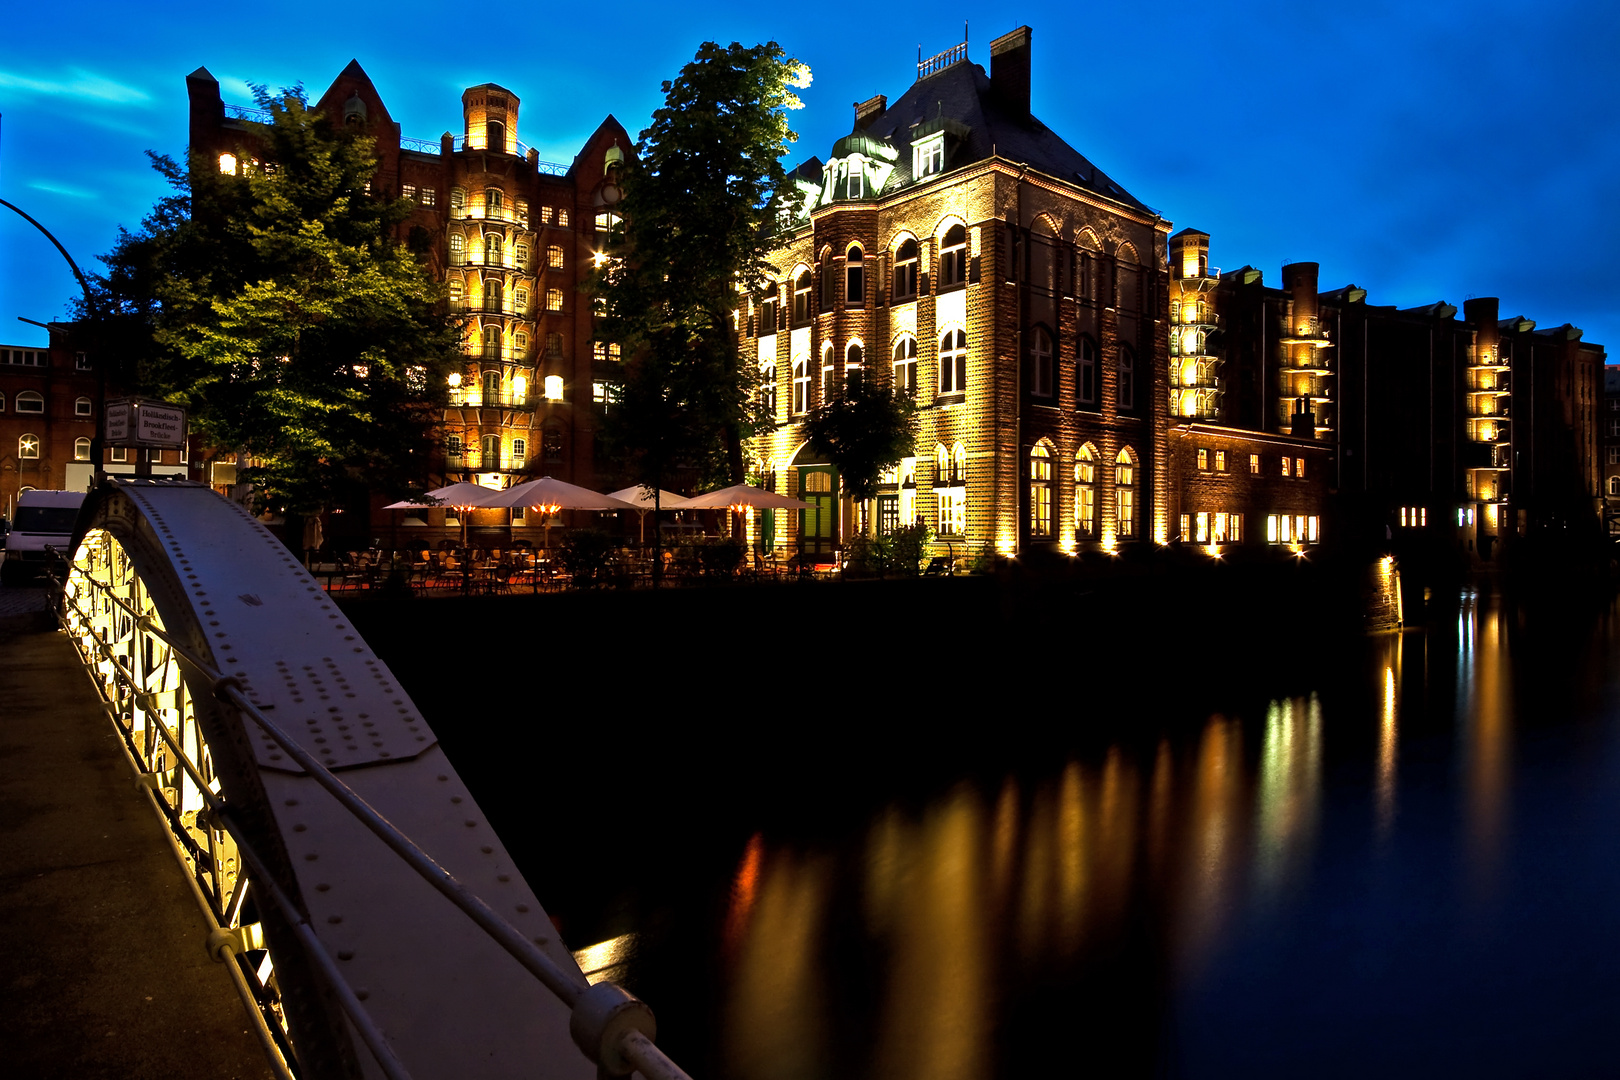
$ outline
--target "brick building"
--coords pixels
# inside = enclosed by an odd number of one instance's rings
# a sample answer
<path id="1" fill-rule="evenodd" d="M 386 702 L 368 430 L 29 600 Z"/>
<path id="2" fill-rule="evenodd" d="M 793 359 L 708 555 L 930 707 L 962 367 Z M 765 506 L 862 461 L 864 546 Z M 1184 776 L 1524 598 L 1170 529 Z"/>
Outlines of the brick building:
<path id="1" fill-rule="evenodd" d="M 1620 367 L 1608 366 L 1603 371 L 1603 412 L 1600 435 L 1602 443 L 1603 463 L 1602 469 L 1603 515 L 1606 533 L 1611 539 L 1620 538 Z"/>
<path id="2" fill-rule="evenodd" d="M 618 195 L 608 171 L 633 143 L 612 115 L 604 119 L 570 164 L 549 163 L 519 140 L 520 98 L 492 82 L 468 88 L 461 97 L 461 134 L 446 132 L 436 140 L 406 139 L 359 62 L 351 62 L 312 108 L 363 128 L 375 141 L 374 195 L 413 199 L 415 211 L 400 227 L 399 239 L 426 250 L 431 272 L 445 283 L 450 310 L 465 315 L 465 365 L 452 378 L 451 405 L 444 415 L 443 455 L 435 478 L 469 480 L 500 488 L 527 474 L 549 475 L 588 487 L 599 485 L 595 430 L 618 379 L 619 347 L 594 335 L 591 305 L 578 291 L 614 222 L 612 206 Z M 269 119 L 257 110 L 222 103 L 218 83 L 204 68 L 187 77 L 193 162 L 230 171 L 244 167 L 254 151 L 248 122 Z M 390 493 L 378 493 L 339 527 L 355 534 L 396 539 L 449 536 L 445 511 L 429 511 L 414 534 L 396 532 L 401 515 L 376 509 Z M 524 527 L 523 512 L 479 511 L 473 524 L 482 528 Z"/>

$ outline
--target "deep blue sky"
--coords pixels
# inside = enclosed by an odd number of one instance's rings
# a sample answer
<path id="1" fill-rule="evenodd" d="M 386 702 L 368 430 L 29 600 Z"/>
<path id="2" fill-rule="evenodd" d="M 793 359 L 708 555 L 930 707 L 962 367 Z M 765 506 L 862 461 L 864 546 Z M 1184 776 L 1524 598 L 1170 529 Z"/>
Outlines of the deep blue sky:
<path id="1" fill-rule="evenodd" d="M 141 151 L 184 152 L 186 136 L 185 74 L 204 64 L 220 79 L 227 102 L 251 102 L 247 83 L 304 84 L 316 97 L 352 57 L 364 65 L 408 137 L 459 131 L 459 93 L 466 85 L 495 80 L 523 98 L 519 137 L 564 162 L 609 111 L 635 134 L 661 100 L 659 90 L 704 40 L 777 41 L 813 69 L 794 160 L 825 152 L 851 126 L 851 102 L 882 92 L 895 100 L 913 80 L 918 43 L 926 56 L 959 42 L 968 19 L 971 59 L 988 66 L 988 41 L 1024 22 L 1034 27 L 1033 111 L 1165 218 L 1212 233 L 1212 262 L 1226 269 L 1252 263 L 1274 284 L 1283 261 L 1318 260 L 1324 290 L 1354 281 L 1377 303 L 1405 306 L 1498 294 L 1504 316 L 1522 314 L 1548 327 L 1571 321 L 1620 358 L 1620 315 L 1612 299 L 1620 241 L 1620 9 L 1612 1 L 1333 4 L 1244 0 L 1182 5 L 983 4 L 795 9 L 757 3 L 695 10 L 685 4 L 461 6 L 399 2 L 374 6 L 113 4 L 90 0 L 70 7 L 11 4 L 0 39 L 0 194 L 49 226 L 88 271 L 122 225 L 134 227 L 163 188 Z M 57 253 L 28 225 L 0 207 L 0 342 L 43 343 L 44 333 L 14 318 L 57 319 L 77 287 Z"/>

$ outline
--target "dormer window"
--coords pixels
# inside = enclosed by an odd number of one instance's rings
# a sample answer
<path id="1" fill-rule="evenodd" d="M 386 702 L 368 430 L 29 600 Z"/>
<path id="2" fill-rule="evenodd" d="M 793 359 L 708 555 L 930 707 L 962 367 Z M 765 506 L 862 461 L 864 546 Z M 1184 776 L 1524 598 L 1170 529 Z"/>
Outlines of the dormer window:
<path id="1" fill-rule="evenodd" d="M 915 178 L 920 179 L 942 172 L 944 159 L 944 132 L 940 131 L 936 134 L 920 140 L 913 145 L 913 173 Z"/>
<path id="2" fill-rule="evenodd" d="M 846 179 L 844 197 L 851 200 L 859 200 L 864 198 L 864 188 L 861 168 L 858 159 L 851 159 L 846 165 Z"/>

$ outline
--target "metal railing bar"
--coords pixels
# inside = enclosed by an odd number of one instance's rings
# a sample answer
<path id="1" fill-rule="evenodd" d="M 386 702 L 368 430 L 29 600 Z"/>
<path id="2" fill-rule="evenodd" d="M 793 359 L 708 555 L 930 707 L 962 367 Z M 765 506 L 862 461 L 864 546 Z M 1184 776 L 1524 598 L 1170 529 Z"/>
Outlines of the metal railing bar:
<path id="1" fill-rule="evenodd" d="M 341 1006 L 374 1057 L 390 1080 L 411 1080 L 409 1073 L 337 967 L 336 962 L 309 924 L 307 917 L 301 913 L 277 883 L 253 850 L 242 842 L 228 811 L 223 811 L 217 816 L 238 840 L 239 853 L 250 869 L 255 886 L 265 891 L 271 900 L 293 924 L 293 929 L 305 946 L 311 958 L 321 970 L 339 999 Z"/>

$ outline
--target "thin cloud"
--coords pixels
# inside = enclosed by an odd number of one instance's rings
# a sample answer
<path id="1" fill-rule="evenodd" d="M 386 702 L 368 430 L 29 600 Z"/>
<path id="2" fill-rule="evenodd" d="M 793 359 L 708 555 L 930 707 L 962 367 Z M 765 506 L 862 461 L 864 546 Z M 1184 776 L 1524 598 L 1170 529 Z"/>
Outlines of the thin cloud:
<path id="1" fill-rule="evenodd" d="M 13 72 L 0 71 L 0 89 L 34 95 L 71 98 L 106 105 L 145 106 L 151 102 L 151 95 L 138 87 L 120 82 L 80 69 L 70 69 L 66 79 L 32 77 Z"/>
<path id="2" fill-rule="evenodd" d="M 99 193 L 65 185 L 52 183 L 47 181 L 32 181 L 27 185 L 33 189 L 52 194 L 79 199 L 88 199 L 92 200 L 101 198 Z"/>

